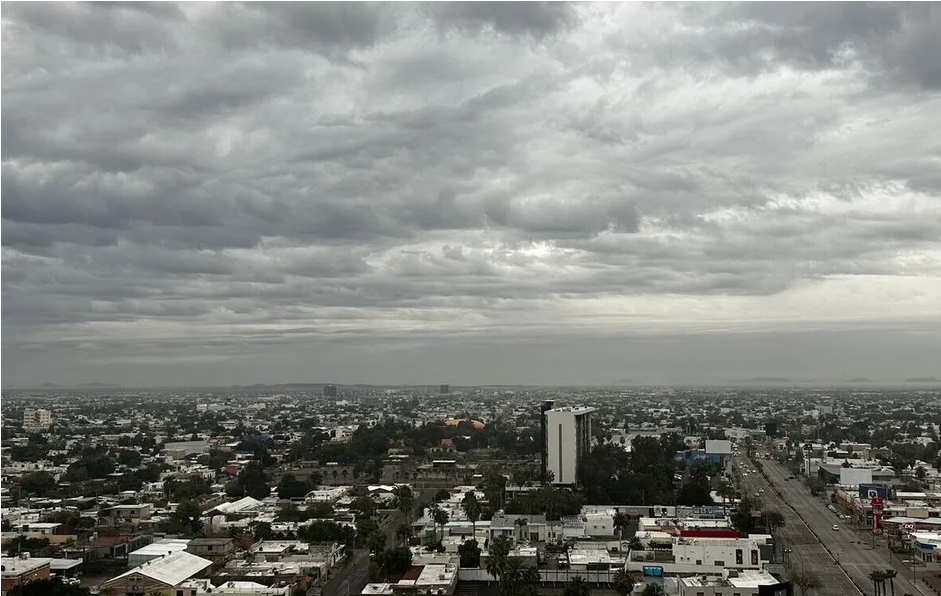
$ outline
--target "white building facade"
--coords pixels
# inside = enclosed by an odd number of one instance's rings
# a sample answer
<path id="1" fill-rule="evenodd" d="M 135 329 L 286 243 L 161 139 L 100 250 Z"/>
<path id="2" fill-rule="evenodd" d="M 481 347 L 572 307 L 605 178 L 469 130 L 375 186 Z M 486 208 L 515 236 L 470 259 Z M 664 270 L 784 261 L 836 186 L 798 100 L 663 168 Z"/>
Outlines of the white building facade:
<path id="1" fill-rule="evenodd" d="M 552 473 L 552 483 L 559 485 L 573 485 L 577 483 L 577 469 L 583 455 L 587 454 L 591 447 L 591 413 L 596 411 L 592 408 L 553 408 L 545 412 L 547 470 Z"/>

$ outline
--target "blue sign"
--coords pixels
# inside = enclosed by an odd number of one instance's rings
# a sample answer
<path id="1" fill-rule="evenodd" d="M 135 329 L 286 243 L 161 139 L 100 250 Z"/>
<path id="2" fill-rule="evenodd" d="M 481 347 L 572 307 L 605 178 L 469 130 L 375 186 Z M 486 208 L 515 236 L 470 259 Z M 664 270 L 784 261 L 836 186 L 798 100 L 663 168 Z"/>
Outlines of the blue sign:
<path id="1" fill-rule="evenodd" d="M 874 484 L 859 484 L 859 499 L 870 499 L 875 497 L 887 500 L 888 498 L 888 487 L 884 485 Z"/>
<path id="2" fill-rule="evenodd" d="M 658 577 L 663 575 L 663 566 L 643 566 L 643 572 L 644 576 L 654 576 Z"/>

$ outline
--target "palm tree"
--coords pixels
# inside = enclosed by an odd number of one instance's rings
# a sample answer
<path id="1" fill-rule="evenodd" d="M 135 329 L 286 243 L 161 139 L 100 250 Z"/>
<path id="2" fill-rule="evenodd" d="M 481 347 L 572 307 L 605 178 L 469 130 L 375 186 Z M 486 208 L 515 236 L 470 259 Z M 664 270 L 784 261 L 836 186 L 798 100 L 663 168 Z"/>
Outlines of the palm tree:
<path id="1" fill-rule="evenodd" d="M 462 502 L 462 507 L 468 520 L 472 522 L 473 534 L 474 539 L 476 540 L 476 522 L 479 520 L 482 513 L 482 508 L 474 492 L 468 492 Z"/>
<path id="2" fill-rule="evenodd" d="M 528 520 L 523 517 L 516 519 L 514 523 L 519 526 L 519 542 L 522 542 L 524 537 L 524 529 L 528 524 Z"/>
<path id="3" fill-rule="evenodd" d="M 499 581 L 506 571 L 509 557 L 510 547 L 509 535 L 500 535 L 495 537 L 489 545 L 486 569 L 489 574 Z"/>
<path id="4" fill-rule="evenodd" d="M 404 524 L 399 526 L 396 532 L 397 533 L 397 537 L 404 545 L 408 545 L 409 540 L 412 536 L 412 530 L 411 526 L 407 524 Z"/>
<path id="5" fill-rule="evenodd" d="M 411 524 L 411 516 L 414 499 L 410 487 L 406 486 L 400 486 L 395 489 L 395 493 L 397 501 L 397 507 L 406 517 L 406 524 Z"/>
<path id="6" fill-rule="evenodd" d="M 575 576 L 568 582 L 563 591 L 563 596 L 591 596 L 591 590 L 589 584 L 580 576 Z"/>
<path id="7" fill-rule="evenodd" d="M 613 518 L 613 525 L 616 530 L 619 537 L 623 539 L 624 531 L 629 524 L 630 517 L 626 514 L 622 512 L 617 512 Z"/>
<path id="8" fill-rule="evenodd" d="M 433 523 L 441 528 L 441 539 L 443 542 L 444 532 L 444 527 L 450 520 L 448 513 L 440 507 L 437 503 L 433 503 L 429 508 L 433 522 Z"/>
<path id="9" fill-rule="evenodd" d="M 880 586 L 884 580 L 884 573 L 881 571 L 874 571 L 868 574 L 869 579 L 873 582 L 874 590 L 874 596 L 880 596 Z"/>
<path id="10" fill-rule="evenodd" d="M 615 574 L 613 580 L 613 589 L 621 596 L 626 596 L 632 592 L 634 587 L 634 581 L 631 575 L 623 569 L 619 569 Z"/>
<path id="11" fill-rule="evenodd" d="M 526 565 L 523 559 L 518 557 L 508 558 L 505 570 L 500 579 L 501 589 L 501 596 L 537 596 L 540 582 L 540 577 L 538 571 L 533 567 Z"/>
<path id="12" fill-rule="evenodd" d="M 897 575 L 897 571 L 893 569 L 888 569 L 884 572 L 884 581 L 886 578 L 889 582 L 891 592 L 891 596 L 895 596 L 894 591 L 894 579 Z"/>

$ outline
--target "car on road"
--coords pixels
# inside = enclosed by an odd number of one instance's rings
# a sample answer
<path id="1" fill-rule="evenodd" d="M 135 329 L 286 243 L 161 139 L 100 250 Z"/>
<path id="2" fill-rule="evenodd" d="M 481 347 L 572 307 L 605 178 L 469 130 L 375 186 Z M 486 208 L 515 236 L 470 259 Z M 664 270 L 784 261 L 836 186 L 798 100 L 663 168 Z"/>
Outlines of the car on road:
<path id="1" fill-rule="evenodd" d="M 835 531 L 839 531 L 840 529 L 839 525 L 835 524 L 833 525 L 832 526 L 832 530 Z"/>

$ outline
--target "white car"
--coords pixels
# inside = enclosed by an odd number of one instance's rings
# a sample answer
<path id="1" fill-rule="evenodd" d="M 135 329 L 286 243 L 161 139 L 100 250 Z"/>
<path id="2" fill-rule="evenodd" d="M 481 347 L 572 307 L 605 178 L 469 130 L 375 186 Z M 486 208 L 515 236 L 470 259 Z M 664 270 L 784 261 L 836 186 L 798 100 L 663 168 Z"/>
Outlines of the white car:
<path id="1" fill-rule="evenodd" d="M 835 524 L 833 525 L 832 526 L 832 530 L 835 531 L 839 531 L 840 529 L 839 525 Z"/>

